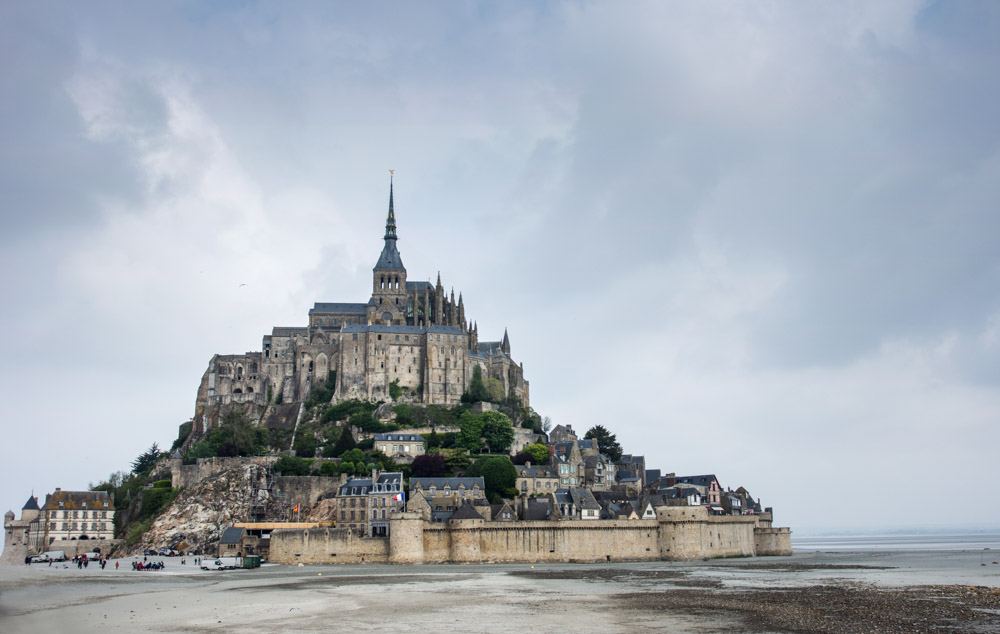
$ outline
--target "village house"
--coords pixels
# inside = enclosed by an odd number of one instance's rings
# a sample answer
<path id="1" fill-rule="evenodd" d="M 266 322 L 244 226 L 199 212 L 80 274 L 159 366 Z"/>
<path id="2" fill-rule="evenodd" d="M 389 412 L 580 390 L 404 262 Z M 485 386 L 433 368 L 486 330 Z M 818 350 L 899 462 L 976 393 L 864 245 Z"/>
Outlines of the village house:
<path id="1" fill-rule="evenodd" d="M 717 506 L 721 511 L 721 487 L 719 482 L 714 474 L 708 474 L 704 475 L 682 476 L 666 476 L 666 482 L 669 487 L 675 484 L 692 484 L 697 485 L 701 488 L 706 503 L 712 506 Z"/>
<path id="2" fill-rule="evenodd" d="M 350 478 L 338 488 L 334 503 L 334 514 L 338 527 L 343 527 L 367 536 L 383 536 L 388 534 L 389 516 L 394 512 L 400 511 L 404 509 L 403 475 L 399 472 L 387 472 L 383 473 L 373 470 L 370 478 Z"/>
<path id="3" fill-rule="evenodd" d="M 617 474 L 616 482 L 641 491 L 645 485 L 645 457 L 636 455 L 623 454 L 616 464 Z"/>
<path id="4" fill-rule="evenodd" d="M 485 498 L 485 483 L 483 477 L 412 477 L 410 481 L 411 496 L 420 491 L 424 492 L 425 497 L 432 497 L 439 494 L 457 493 L 462 500 L 476 500 Z"/>
<path id="5" fill-rule="evenodd" d="M 529 461 L 523 465 L 515 465 L 516 476 L 515 487 L 520 494 L 552 493 L 559 488 L 559 478 L 550 465 L 532 465 Z"/>
<path id="6" fill-rule="evenodd" d="M 557 442 L 551 445 L 553 450 L 551 462 L 559 478 L 560 487 L 564 488 L 580 486 L 583 482 L 584 475 L 583 466 L 583 459 L 576 440 Z"/>
<path id="7" fill-rule="evenodd" d="M 578 436 L 573 430 L 571 425 L 555 425 L 549 433 L 549 443 L 552 444 L 563 442 L 569 442 L 578 440 Z"/>
<path id="8" fill-rule="evenodd" d="M 555 494 L 556 504 L 562 519 L 588 520 L 600 520 L 601 507 L 590 490 L 583 487 L 571 487 L 557 490 Z"/>
<path id="9" fill-rule="evenodd" d="M 432 522 L 447 522 L 463 504 L 471 504 L 484 519 L 492 514 L 488 501 L 483 498 L 476 498 L 466 497 L 463 492 L 452 490 L 445 492 L 438 491 L 433 493 L 426 489 L 421 489 L 412 494 L 407 504 L 407 511 L 420 513 L 424 520 Z"/>
<path id="10" fill-rule="evenodd" d="M 601 453 L 594 455 L 584 455 L 583 461 L 584 471 L 584 485 L 594 490 L 607 490 L 615 480 L 615 470 L 614 463 Z"/>
<path id="11" fill-rule="evenodd" d="M 381 452 L 395 461 L 402 463 L 411 463 L 415 457 L 425 454 L 425 442 L 422 436 L 417 434 L 380 433 L 374 435 L 374 449 Z"/>

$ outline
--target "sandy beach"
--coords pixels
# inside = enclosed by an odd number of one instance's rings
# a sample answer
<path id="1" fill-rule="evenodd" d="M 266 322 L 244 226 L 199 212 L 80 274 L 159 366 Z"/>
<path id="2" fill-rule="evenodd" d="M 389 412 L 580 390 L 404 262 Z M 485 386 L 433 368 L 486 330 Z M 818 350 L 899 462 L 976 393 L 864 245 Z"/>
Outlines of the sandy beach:
<path id="1" fill-rule="evenodd" d="M 135 572 L 125 559 L 120 570 L 53 566 L 9 567 L 0 570 L 0 632 L 25 632 L 372 631 L 422 631 L 444 625 L 465 632 L 501 632 L 514 628 L 534 631 L 623 632 L 639 629 L 678 632 L 1000 632 L 1000 566 L 980 551 L 804 552 L 790 557 L 702 561 L 580 565 L 426 566 L 266 566 L 253 571 L 204 572 L 170 557 L 163 571 Z"/>

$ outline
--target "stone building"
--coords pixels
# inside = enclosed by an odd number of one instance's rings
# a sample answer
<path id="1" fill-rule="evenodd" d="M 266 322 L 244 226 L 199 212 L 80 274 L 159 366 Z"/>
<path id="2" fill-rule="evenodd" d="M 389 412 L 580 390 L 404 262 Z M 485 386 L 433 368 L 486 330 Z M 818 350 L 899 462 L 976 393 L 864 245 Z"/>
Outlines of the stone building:
<path id="1" fill-rule="evenodd" d="M 418 434 L 392 433 L 378 433 L 373 436 L 374 449 L 381 452 L 395 461 L 407 463 L 412 462 L 414 458 L 425 453 L 425 442 L 422 436 Z"/>
<path id="2" fill-rule="evenodd" d="M 335 497 L 334 517 L 339 528 L 346 528 L 369 537 L 388 535 L 390 514 L 404 510 L 403 475 L 399 472 L 390 472 L 380 473 L 373 471 L 371 478 L 352 478 L 340 486 Z"/>
<path id="3" fill-rule="evenodd" d="M 103 540 L 113 538 L 115 509 L 113 499 L 106 491 L 66 491 L 56 488 L 53 493 L 47 495 L 45 503 L 41 509 L 41 526 L 46 544 L 62 540 Z"/>
<path id="4" fill-rule="evenodd" d="M 308 314 L 308 326 L 276 327 L 263 338 L 261 351 L 213 356 L 203 376 L 196 400 L 195 429 L 202 434 L 216 421 L 223 406 L 243 402 L 257 406 L 256 415 L 261 418 L 268 405 L 306 400 L 314 386 L 327 386 L 333 390 L 333 400 L 358 398 L 390 401 L 393 392 L 405 400 L 430 404 L 458 404 L 478 365 L 484 377 L 498 381 L 507 397 L 514 397 L 529 405 L 529 387 L 521 365 L 513 360 L 508 332 L 498 341 L 480 341 L 477 323 L 468 319 L 462 293 L 446 292 L 439 273 L 436 282 L 410 279 L 399 252 L 392 182 L 382 252 L 373 267 L 371 294 L 366 303 L 316 302 Z"/>
<path id="5" fill-rule="evenodd" d="M 44 537 L 37 497 L 31 495 L 21 509 L 20 518 L 16 519 L 13 511 L 8 511 L 4 517 L 5 536 L 3 553 L 0 557 L 0 563 L 9 564 L 23 563 L 24 558 L 32 554 L 36 554 L 43 551 Z"/>
<path id="6" fill-rule="evenodd" d="M 515 465 L 516 478 L 515 483 L 515 489 L 522 495 L 553 494 L 560 486 L 560 478 L 552 466 L 548 465 L 533 465 L 529 462 L 524 465 Z"/>

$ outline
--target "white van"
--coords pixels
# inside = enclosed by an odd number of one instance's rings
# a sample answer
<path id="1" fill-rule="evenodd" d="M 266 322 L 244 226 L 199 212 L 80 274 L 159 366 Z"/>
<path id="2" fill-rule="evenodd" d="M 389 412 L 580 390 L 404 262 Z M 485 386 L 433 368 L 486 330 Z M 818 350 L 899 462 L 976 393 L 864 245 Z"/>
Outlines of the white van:
<path id="1" fill-rule="evenodd" d="M 39 556 L 42 557 L 44 562 L 45 561 L 61 562 L 68 560 L 65 551 L 61 550 L 56 550 L 54 551 L 46 551 Z"/>
<path id="2" fill-rule="evenodd" d="M 203 561 L 201 568 L 203 570 L 231 570 L 243 567 L 242 557 L 221 557 L 214 560 L 208 561 Z"/>

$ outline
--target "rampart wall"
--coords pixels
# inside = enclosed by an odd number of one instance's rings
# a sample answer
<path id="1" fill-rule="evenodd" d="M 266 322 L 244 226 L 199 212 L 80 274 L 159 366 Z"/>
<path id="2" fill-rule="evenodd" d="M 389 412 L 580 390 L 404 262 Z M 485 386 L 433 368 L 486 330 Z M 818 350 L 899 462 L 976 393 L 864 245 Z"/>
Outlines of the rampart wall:
<path id="1" fill-rule="evenodd" d="M 399 563 L 578 562 L 665 560 L 791 554 L 790 531 L 786 528 L 757 528 L 754 516 L 712 516 L 702 507 L 661 509 L 657 520 L 628 520 L 487 522 L 483 520 L 458 520 L 443 524 L 431 524 L 414 513 L 396 514 L 390 521 L 389 539 L 359 537 L 341 529 L 274 530 L 271 539 L 271 560 L 280 563 L 357 563 L 362 561 Z"/>
<path id="2" fill-rule="evenodd" d="M 185 465 L 179 458 L 175 458 L 170 461 L 171 477 L 171 486 L 175 489 L 194 485 L 202 480 L 228 469 L 250 464 L 271 465 L 278 459 L 272 456 L 257 456 L 255 457 L 221 457 L 199 458 L 195 464 Z"/>
<path id="3" fill-rule="evenodd" d="M 792 554 L 791 535 L 790 529 L 786 527 L 778 528 L 757 528 L 755 531 L 755 546 L 756 554 L 770 556 L 784 556 Z"/>
<path id="4" fill-rule="evenodd" d="M 308 529 L 285 529 L 275 530 L 271 533 L 269 557 L 270 561 L 289 564 L 302 563 L 306 564 L 327 563 L 386 563 L 389 559 L 389 539 L 382 537 L 361 537 L 347 529 L 327 528 L 310 528 Z"/>

